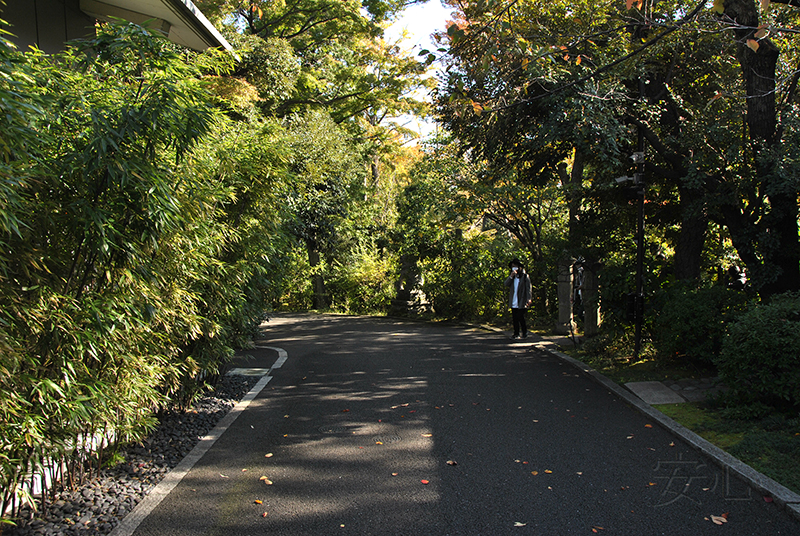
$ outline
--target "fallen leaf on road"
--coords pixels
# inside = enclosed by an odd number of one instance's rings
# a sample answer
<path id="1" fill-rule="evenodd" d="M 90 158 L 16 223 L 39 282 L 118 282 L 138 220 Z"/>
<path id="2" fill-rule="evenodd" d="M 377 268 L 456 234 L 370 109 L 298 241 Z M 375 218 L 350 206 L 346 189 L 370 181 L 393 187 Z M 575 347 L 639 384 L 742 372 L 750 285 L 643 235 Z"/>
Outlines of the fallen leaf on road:
<path id="1" fill-rule="evenodd" d="M 383 445 L 383 442 L 379 441 L 376 441 L 376 445 Z"/>
<path id="2" fill-rule="evenodd" d="M 725 523 L 727 523 L 727 519 L 724 517 L 711 515 L 711 520 L 714 524 L 718 525 L 722 525 Z"/>
<path id="3" fill-rule="evenodd" d="M 592 532 L 597 533 L 600 531 L 606 530 L 602 527 L 598 526 L 593 526 L 592 528 Z"/>
<path id="4" fill-rule="evenodd" d="M 222 474 L 220 474 L 220 477 L 225 478 L 230 478 L 229 476 Z"/>
<path id="5" fill-rule="evenodd" d="M 656 483 L 651 482 L 650 481 L 649 486 L 655 486 L 658 484 Z"/>
<path id="6" fill-rule="evenodd" d="M 645 427 L 648 428 L 652 428 L 654 427 L 650 424 L 645 424 Z"/>
<path id="7" fill-rule="evenodd" d="M 248 470 L 249 469 L 246 468 L 242 469 L 242 472 L 247 472 Z"/>
<path id="8" fill-rule="evenodd" d="M 532 471 L 531 474 L 535 476 L 536 476 L 540 473 L 537 471 Z"/>
<path id="9" fill-rule="evenodd" d="M 774 502 L 773 501 L 773 498 L 769 496 L 764 496 L 763 498 L 765 502 L 770 503 Z"/>
<path id="10" fill-rule="evenodd" d="M 397 476 L 400 474 L 396 472 L 393 473 L 391 473 L 391 476 Z"/>
<path id="11" fill-rule="evenodd" d="M 457 465 L 457 462 L 453 460 L 449 460 L 445 463 L 448 465 L 453 466 Z"/>
<path id="12" fill-rule="evenodd" d="M 273 457 L 273 453 L 267 453 L 269 454 L 265 454 L 266 459 L 267 458 L 269 458 Z"/>
<path id="13" fill-rule="evenodd" d="M 429 481 L 424 479 L 420 481 L 422 484 L 427 485 L 429 484 Z"/>
<path id="14" fill-rule="evenodd" d="M 634 438 L 634 435 L 630 435 L 625 438 L 629 440 Z"/>
<path id="15" fill-rule="evenodd" d="M 545 470 L 545 473 L 547 474 L 551 474 L 554 472 L 551 470 Z"/>
<path id="16" fill-rule="evenodd" d="M 421 434 L 422 436 L 423 437 L 427 437 L 425 438 L 432 437 L 433 434 L 429 433 L 425 433 Z"/>
<path id="17" fill-rule="evenodd" d="M 264 482 L 267 485 L 273 485 L 273 483 L 268 477 L 264 476 L 262 476 L 259 480 Z"/>
<path id="18" fill-rule="evenodd" d="M 267 512 L 263 512 L 261 515 L 261 517 L 265 517 L 264 518 L 268 516 L 268 513 Z"/>
<path id="19" fill-rule="evenodd" d="M 350 412 L 350 410 L 348 409 L 342 409 L 341 412 L 344 413 Z"/>
<path id="20" fill-rule="evenodd" d="M 253 502 L 256 504 L 263 504 L 263 501 L 258 499 Z"/>
<path id="21" fill-rule="evenodd" d="M 674 441 L 673 443 L 672 441 L 669 445 L 670 447 L 674 447 L 675 445 Z"/>
<path id="22" fill-rule="evenodd" d="M 523 527 L 527 525 L 527 523 L 515 522 L 514 525 L 514 527 Z"/>

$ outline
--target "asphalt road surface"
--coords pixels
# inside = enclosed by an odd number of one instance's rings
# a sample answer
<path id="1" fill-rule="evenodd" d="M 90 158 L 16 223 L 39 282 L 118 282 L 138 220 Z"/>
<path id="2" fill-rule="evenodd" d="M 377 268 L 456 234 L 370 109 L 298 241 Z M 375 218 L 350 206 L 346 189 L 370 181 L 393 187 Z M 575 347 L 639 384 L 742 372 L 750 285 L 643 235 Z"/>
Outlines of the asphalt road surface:
<path id="1" fill-rule="evenodd" d="M 265 325 L 260 345 L 284 348 L 289 358 L 261 393 L 138 528 L 135 535 L 498 535 L 800 535 L 797 521 L 578 370 L 528 343 L 513 342 L 501 334 L 450 326 L 361 317 L 298 315 L 276 317 Z M 259 348 L 238 365 L 269 368 L 278 354 Z M 727 519 L 722 525 L 715 524 L 713 516 Z"/>

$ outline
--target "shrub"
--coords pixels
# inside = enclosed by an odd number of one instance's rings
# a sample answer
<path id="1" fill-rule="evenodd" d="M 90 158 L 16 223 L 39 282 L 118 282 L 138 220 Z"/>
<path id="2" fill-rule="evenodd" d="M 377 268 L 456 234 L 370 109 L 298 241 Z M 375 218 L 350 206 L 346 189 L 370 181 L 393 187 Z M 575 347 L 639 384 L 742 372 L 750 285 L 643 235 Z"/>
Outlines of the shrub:
<path id="1" fill-rule="evenodd" d="M 752 306 L 734 323 L 729 326 L 728 335 L 724 341 L 721 354 L 716 361 L 722 381 L 731 388 L 731 394 L 746 402 L 787 403 L 800 406 L 800 348 L 795 341 L 800 329 L 800 292 L 774 296 L 770 302 Z"/>
<path id="2" fill-rule="evenodd" d="M 745 294 L 719 286 L 698 289 L 688 288 L 682 285 L 673 285 L 656 297 L 653 314 L 652 333 L 653 343 L 660 357 L 686 356 L 694 361 L 705 364 L 712 364 L 721 351 L 727 325 L 732 319 L 735 313 L 743 308 L 747 298 Z"/>

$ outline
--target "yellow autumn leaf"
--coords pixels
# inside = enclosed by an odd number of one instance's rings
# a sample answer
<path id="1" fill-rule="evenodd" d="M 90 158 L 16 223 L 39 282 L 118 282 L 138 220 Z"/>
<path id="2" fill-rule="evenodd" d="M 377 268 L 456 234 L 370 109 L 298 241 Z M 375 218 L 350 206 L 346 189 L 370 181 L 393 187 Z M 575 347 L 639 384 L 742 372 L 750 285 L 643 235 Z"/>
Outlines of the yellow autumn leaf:
<path id="1" fill-rule="evenodd" d="M 747 45 L 752 51 L 757 52 L 760 46 L 758 42 L 754 39 L 748 39 L 747 41 Z"/>
<path id="2" fill-rule="evenodd" d="M 582 56 L 579 55 L 576 59 L 576 65 L 580 65 L 582 61 Z"/>
<path id="3" fill-rule="evenodd" d="M 719 14 L 723 14 L 724 12 L 724 0 L 714 0 L 714 3 L 712 7 L 712 12 Z"/>
<path id="4" fill-rule="evenodd" d="M 255 504 L 263 504 L 263 501 L 257 499 L 257 500 L 254 501 Z"/>

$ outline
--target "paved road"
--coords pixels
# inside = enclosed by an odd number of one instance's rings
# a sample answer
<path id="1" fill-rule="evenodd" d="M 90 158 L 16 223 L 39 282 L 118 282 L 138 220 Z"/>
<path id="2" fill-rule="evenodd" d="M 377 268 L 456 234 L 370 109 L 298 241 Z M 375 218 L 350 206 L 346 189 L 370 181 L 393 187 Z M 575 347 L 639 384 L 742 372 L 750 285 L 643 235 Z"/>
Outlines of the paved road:
<path id="1" fill-rule="evenodd" d="M 502 535 L 506 534 L 571 535 L 748 535 L 800 534 L 800 524 L 647 418 L 579 371 L 555 357 L 495 333 L 383 319 L 304 315 L 276 317 L 265 326 L 262 344 L 286 349 L 289 358 L 262 392 L 170 494 L 139 526 L 136 535 Z M 257 350 L 248 366 L 269 367 L 276 359 L 275 351 Z M 726 526 L 714 525 L 710 516 L 728 515 Z"/>

